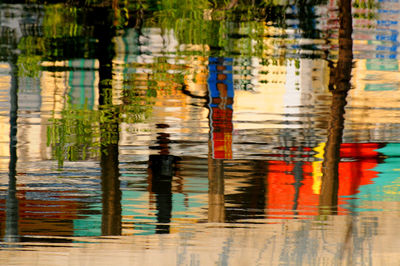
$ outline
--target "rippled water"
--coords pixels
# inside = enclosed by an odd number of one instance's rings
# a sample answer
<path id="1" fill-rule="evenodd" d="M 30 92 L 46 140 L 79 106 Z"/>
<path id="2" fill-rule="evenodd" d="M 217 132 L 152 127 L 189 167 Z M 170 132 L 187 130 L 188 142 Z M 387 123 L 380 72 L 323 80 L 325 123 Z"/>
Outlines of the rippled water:
<path id="1" fill-rule="evenodd" d="M 352 1 L 351 13 L 339 8 L 335 1 L 169 1 L 92 1 L 18 3 L 0 4 L 0 247 L 0 264 L 27 265 L 205 265 L 328 265 L 341 263 L 347 265 L 394 265 L 398 263 L 400 198 L 399 158 L 400 154 L 400 80 L 398 55 L 400 6 L 397 1 Z"/>

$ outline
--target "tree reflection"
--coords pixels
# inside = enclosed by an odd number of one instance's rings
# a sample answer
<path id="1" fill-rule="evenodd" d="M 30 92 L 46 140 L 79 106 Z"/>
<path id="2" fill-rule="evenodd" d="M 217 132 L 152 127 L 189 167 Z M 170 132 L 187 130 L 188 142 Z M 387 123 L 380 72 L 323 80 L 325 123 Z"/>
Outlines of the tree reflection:
<path id="1" fill-rule="evenodd" d="M 114 52 L 112 39 L 114 35 L 114 32 L 108 10 L 99 7 L 97 14 L 105 19 L 102 24 L 97 26 L 95 35 L 98 39 L 97 55 L 99 62 L 99 108 L 101 112 L 101 118 L 100 128 L 101 136 L 100 140 L 101 146 L 100 155 L 102 198 L 102 235 L 121 235 L 121 196 L 122 194 L 120 188 L 118 151 L 119 133 L 119 111 L 113 106 L 112 87 L 112 60 L 114 56 Z"/>
<path id="2" fill-rule="evenodd" d="M 101 159 L 100 163 L 101 169 L 102 205 L 102 235 L 121 235 L 121 198 L 122 194 L 120 188 L 119 172 L 118 147 L 118 123 L 102 123 L 101 126 L 102 132 L 106 132 L 112 127 L 112 134 L 116 143 L 101 143 Z"/>
<path id="3" fill-rule="evenodd" d="M 351 77 L 353 53 L 352 52 L 352 25 L 351 0 L 341 0 L 338 2 L 339 8 L 339 53 L 337 65 L 330 76 L 330 85 L 332 92 L 332 100 L 328 124 L 328 137 L 325 149 L 322 171 L 322 179 L 320 197 L 320 205 L 322 214 L 332 214 L 337 210 L 338 194 L 338 189 L 339 185 L 338 178 L 338 166 L 340 159 L 340 146 L 342 140 L 344 125 L 344 117 L 347 94 L 351 87 L 350 82 Z"/>

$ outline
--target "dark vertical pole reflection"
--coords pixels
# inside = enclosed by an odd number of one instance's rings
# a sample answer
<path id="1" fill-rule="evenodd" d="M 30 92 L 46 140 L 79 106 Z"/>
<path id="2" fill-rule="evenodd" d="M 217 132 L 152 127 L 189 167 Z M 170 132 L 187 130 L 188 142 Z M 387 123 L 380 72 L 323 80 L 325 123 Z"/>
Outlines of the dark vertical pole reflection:
<path id="1" fill-rule="evenodd" d="M 174 163 L 174 156 L 165 154 L 166 155 L 151 155 L 149 159 L 149 176 L 151 180 L 151 188 L 156 197 L 157 220 L 156 231 L 157 234 L 166 234 L 170 232 L 170 227 L 169 223 L 171 222 L 172 214 L 172 182 Z"/>
<path id="2" fill-rule="evenodd" d="M 97 25 L 96 34 L 98 41 L 97 57 L 99 61 L 99 108 L 101 112 L 100 128 L 101 132 L 100 144 L 101 150 L 101 157 L 100 161 L 101 171 L 102 203 L 102 235 L 120 235 L 122 230 L 121 221 L 121 198 L 122 194 L 120 188 L 118 151 L 119 133 L 119 114 L 113 105 L 112 98 L 112 60 L 114 56 L 114 45 L 112 41 L 114 34 L 112 23 L 108 9 L 100 7 L 97 11 L 97 16 L 104 19 L 102 24 Z"/>
<path id="3" fill-rule="evenodd" d="M 300 189 L 303 184 L 302 182 L 304 178 L 304 173 L 303 168 L 304 162 L 302 161 L 296 161 L 293 170 L 294 180 L 294 184 L 293 184 L 295 191 L 294 199 L 294 203 L 293 207 L 294 215 L 298 215 L 298 209 L 300 193 Z"/>
<path id="4" fill-rule="evenodd" d="M 224 163 L 222 159 L 213 159 L 212 154 L 212 147 L 211 140 L 209 140 L 208 168 L 208 179 L 209 183 L 208 198 L 208 222 L 222 223 L 225 222 L 225 209 L 224 186 Z"/>
<path id="5" fill-rule="evenodd" d="M 320 198 L 321 213 L 329 215 L 337 211 L 338 191 L 339 184 L 338 177 L 338 166 L 340 159 L 340 146 L 342 142 L 342 138 L 344 126 L 344 117 L 347 94 L 351 87 L 350 83 L 351 77 L 353 53 L 352 52 L 352 25 L 351 0 L 339 0 L 339 52 L 338 61 L 331 79 L 330 83 L 332 86 L 332 100 L 328 125 L 328 137 L 325 149 L 322 172 L 322 180 Z"/>
<path id="6" fill-rule="evenodd" d="M 158 146 L 152 147 L 159 150 L 159 154 L 154 155 L 150 155 L 148 172 L 151 183 L 151 192 L 155 193 L 156 199 L 157 218 L 156 233 L 159 234 L 168 234 L 170 231 L 170 224 L 172 216 L 172 180 L 176 170 L 176 164 L 180 159 L 180 158 L 169 153 L 170 134 L 162 132 L 158 133 L 157 142 Z M 166 124 L 157 124 L 157 128 L 167 128 L 170 126 Z"/>
<path id="7" fill-rule="evenodd" d="M 121 213 L 122 209 L 121 204 L 121 195 L 119 175 L 118 144 L 113 143 L 105 144 L 102 143 L 101 148 L 101 176 L 102 198 L 102 235 L 121 235 Z M 114 127 L 114 131 L 118 129 Z"/>
<path id="8" fill-rule="evenodd" d="M 10 100 L 10 149 L 9 172 L 9 179 L 8 192 L 6 200 L 6 221 L 5 242 L 18 242 L 19 238 L 18 233 L 18 200 L 16 195 L 17 191 L 16 184 L 16 175 L 17 153 L 17 123 L 18 101 L 18 69 L 16 65 L 16 56 L 13 56 L 10 63 L 11 67 L 11 77 Z"/>

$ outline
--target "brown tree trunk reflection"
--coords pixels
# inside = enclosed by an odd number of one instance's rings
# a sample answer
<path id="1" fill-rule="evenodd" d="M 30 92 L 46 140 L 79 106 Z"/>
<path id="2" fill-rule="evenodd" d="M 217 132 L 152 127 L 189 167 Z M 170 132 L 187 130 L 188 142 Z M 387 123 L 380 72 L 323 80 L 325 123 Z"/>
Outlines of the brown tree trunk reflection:
<path id="1" fill-rule="evenodd" d="M 111 144 L 102 145 L 101 156 L 101 176 L 102 198 L 102 235 L 121 235 L 121 210 L 122 212 L 121 203 L 121 195 L 119 175 L 118 144 L 110 143 Z"/>
<path id="2" fill-rule="evenodd" d="M 112 60 L 114 56 L 114 45 L 112 41 L 114 35 L 114 31 L 112 27 L 112 20 L 109 16 L 107 8 L 99 8 L 97 11 L 99 17 L 108 18 L 96 27 L 96 35 L 98 39 L 98 44 L 97 57 L 99 61 L 99 106 L 101 118 L 100 127 L 101 134 L 100 138 L 101 156 L 100 164 L 101 168 L 102 208 L 102 235 L 121 235 L 121 198 L 122 194 L 120 188 L 118 151 L 119 133 L 119 114 L 112 101 Z"/>
<path id="3" fill-rule="evenodd" d="M 339 182 L 338 181 L 338 166 L 340 159 L 340 146 L 342 142 L 342 138 L 344 125 L 344 117 L 347 94 L 351 87 L 350 83 L 353 57 L 352 48 L 352 27 L 351 0 L 339 0 L 339 51 L 338 61 L 333 74 L 329 83 L 332 90 L 332 101 L 328 125 L 328 137 L 325 150 L 322 172 L 322 180 L 320 198 L 320 205 L 322 214 L 330 214 L 336 211 Z"/>

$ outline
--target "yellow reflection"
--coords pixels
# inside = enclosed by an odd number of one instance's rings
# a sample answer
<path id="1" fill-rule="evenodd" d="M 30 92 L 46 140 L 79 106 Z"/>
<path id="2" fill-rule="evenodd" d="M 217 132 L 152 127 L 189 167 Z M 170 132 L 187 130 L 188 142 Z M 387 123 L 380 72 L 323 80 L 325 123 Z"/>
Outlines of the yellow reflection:
<path id="1" fill-rule="evenodd" d="M 0 113 L 0 169 L 8 169 L 9 157 L 9 148 L 10 150 L 9 144 L 10 132 L 9 115 L 9 111 L 5 107 Z M 11 77 L 8 75 L 4 76 L 0 76 L 0 98 L 1 102 L 5 103 L 9 102 L 9 90 L 11 82 Z M 2 72 L 9 72 L 11 67 L 7 64 L 3 63 L 4 64 L 0 64 L 0 69 L 2 69 Z"/>
<path id="2" fill-rule="evenodd" d="M 312 163 L 313 171 L 313 181 L 312 190 L 314 194 L 320 194 L 321 185 L 322 171 L 321 172 L 322 165 L 322 161 L 316 161 Z M 318 146 L 313 149 L 313 150 L 318 153 L 313 157 L 320 159 L 323 159 L 325 146 L 325 143 L 320 143 Z"/>

